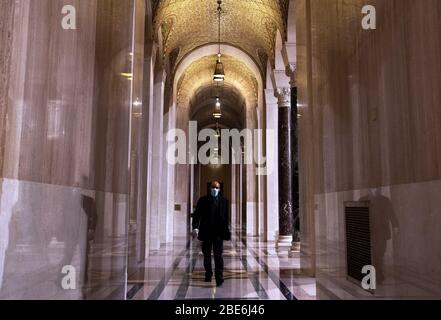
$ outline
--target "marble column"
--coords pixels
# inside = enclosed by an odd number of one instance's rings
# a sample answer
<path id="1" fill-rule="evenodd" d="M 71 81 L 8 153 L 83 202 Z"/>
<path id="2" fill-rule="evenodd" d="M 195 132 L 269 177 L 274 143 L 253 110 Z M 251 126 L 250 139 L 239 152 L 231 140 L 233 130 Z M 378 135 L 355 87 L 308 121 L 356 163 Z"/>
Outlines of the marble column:
<path id="1" fill-rule="evenodd" d="M 153 114 L 153 125 L 150 142 L 152 149 L 151 155 L 152 157 L 151 183 L 150 220 L 150 250 L 158 250 L 160 246 L 160 221 L 161 207 L 161 189 L 163 158 L 163 137 L 164 115 L 164 97 L 165 75 L 164 70 L 156 70 L 154 79 Z"/>
<path id="2" fill-rule="evenodd" d="M 248 143 L 246 146 L 246 151 L 244 155 L 244 182 L 245 186 L 244 190 L 245 204 L 244 208 L 246 217 L 245 219 L 246 233 L 249 236 L 257 236 L 259 235 L 258 206 L 257 181 L 256 168 L 254 164 L 250 164 L 252 155 L 254 154 L 255 148 L 254 143 Z M 257 128 L 257 112 L 255 108 L 247 108 L 246 124 L 246 128 L 253 130 Z"/>
<path id="3" fill-rule="evenodd" d="M 291 113 L 291 88 L 282 88 L 277 91 L 278 97 L 278 108 L 279 123 L 278 132 L 279 154 L 279 235 L 277 243 L 277 249 L 291 248 L 293 236 L 293 208 L 292 185 L 292 173 L 291 132 L 292 128 Z"/>
<path id="4" fill-rule="evenodd" d="M 297 97 L 296 74 L 296 66 L 294 63 L 288 65 L 286 69 L 286 74 L 290 77 L 291 95 L 291 147 L 292 163 L 291 167 L 293 208 L 293 240 L 292 242 L 291 253 L 300 252 L 300 231 L 299 210 L 300 206 L 299 195 L 299 177 L 298 154 L 298 118 Z"/>
<path id="5" fill-rule="evenodd" d="M 267 167 L 269 168 L 268 173 L 265 177 L 266 199 L 266 229 L 264 233 L 266 241 L 276 241 L 277 238 L 279 214 L 278 199 L 279 199 L 278 192 L 278 171 L 277 167 L 278 161 L 278 139 L 277 135 L 278 127 L 278 103 L 277 99 L 274 95 L 274 90 L 270 89 L 266 89 L 265 92 L 266 129 L 268 130 L 265 141 L 266 146 Z M 270 129 L 274 133 L 269 136 Z"/>
<path id="6" fill-rule="evenodd" d="M 292 144 L 292 186 L 293 208 L 293 239 L 291 251 L 294 252 L 298 252 L 300 249 L 300 232 L 299 209 L 299 178 L 298 155 L 298 146 L 297 129 L 298 125 L 297 120 L 298 120 L 297 97 L 297 87 L 291 87 L 291 104 L 292 130 L 291 134 Z"/>
<path id="7" fill-rule="evenodd" d="M 191 172 L 189 164 L 179 164 L 179 163 L 174 166 L 174 183 L 175 187 L 173 188 L 174 196 L 174 204 L 178 206 L 174 212 L 174 221 L 175 227 L 174 231 L 176 236 L 187 234 L 189 230 L 187 230 L 190 219 L 189 215 L 194 209 L 191 205 L 189 199 L 189 182 L 191 178 L 190 175 Z M 189 120 L 189 112 L 187 108 L 181 104 L 177 104 L 175 114 L 176 121 L 175 122 L 175 128 L 184 131 L 188 138 L 190 134 Z M 196 204 L 199 198 L 199 194 L 198 192 L 192 201 Z M 196 167 L 197 174 L 200 174 L 200 168 Z M 206 187 L 202 187 L 204 193 Z M 198 186 L 198 191 L 199 193 L 199 184 Z M 188 149 L 186 149 L 187 153 Z"/>
<path id="8" fill-rule="evenodd" d="M 168 162 L 164 155 L 168 147 L 167 136 L 168 131 L 176 127 L 176 106 L 174 105 L 169 107 L 164 116 L 163 133 L 162 141 L 163 145 L 163 159 L 160 186 L 160 211 L 159 220 L 161 228 L 160 233 L 160 243 L 171 243 L 173 240 L 173 229 L 174 225 L 173 220 L 174 216 L 175 180 L 175 165 L 168 163 Z"/>
<path id="9" fill-rule="evenodd" d="M 142 119 L 144 98 L 143 95 L 144 68 L 145 28 L 146 19 L 145 14 L 145 1 L 141 0 L 136 0 L 134 3 L 134 9 L 138 14 L 134 15 L 133 53 L 129 55 L 129 59 L 132 63 L 132 72 L 134 80 L 132 84 L 130 115 L 130 140 L 129 145 L 130 155 L 129 208 L 127 266 L 129 279 L 134 279 L 144 275 L 138 266 L 138 262 L 144 260 L 144 255 L 145 249 L 143 245 L 145 230 L 141 227 L 145 220 L 145 194 L 146 190 L 143 187 L 142 178 L 146 165 L 142 153 L 143 136 L 145 123 Z"/>
<path id="10" fill-rule="evenodd" d="M 231 226 L 235 226 L 236 222 L 236 201 L 237 203 L 236 194 L 236 182 L 235 184 L 236 178 L 236 165 L 232 164 L 231 167 L 231 183 L 230 202 L 230 207 L 231 205 L 230 214 L 230 220 Z"/>

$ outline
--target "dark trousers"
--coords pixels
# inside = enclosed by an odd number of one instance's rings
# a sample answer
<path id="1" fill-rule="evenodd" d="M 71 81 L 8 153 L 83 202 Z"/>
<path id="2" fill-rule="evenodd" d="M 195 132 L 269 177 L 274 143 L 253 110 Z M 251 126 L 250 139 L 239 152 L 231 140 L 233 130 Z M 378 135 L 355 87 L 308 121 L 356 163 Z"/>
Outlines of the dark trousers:
<path id="1" fill-rule="evenodd" d="M 215 276 L 217 280 L 223 279 L 224 262 L 222 257 L 223 251 L 223 240 L 218 237 L 204 242 L 202 242 L 202 250 L 204 257 L 204 266 L 206 273 L 207 278 L 213 276 L 211 253 L 213 248 L 214 255 L 215 267 Z"/>

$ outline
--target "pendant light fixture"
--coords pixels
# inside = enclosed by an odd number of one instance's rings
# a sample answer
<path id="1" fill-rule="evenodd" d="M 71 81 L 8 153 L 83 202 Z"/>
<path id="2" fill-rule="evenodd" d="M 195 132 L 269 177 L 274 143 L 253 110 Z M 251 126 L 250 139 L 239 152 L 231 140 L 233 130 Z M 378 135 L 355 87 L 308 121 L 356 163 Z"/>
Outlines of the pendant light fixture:
<path id="1" fill-rule="evenodd" d="M 220 119 L 222 116 L 221 109 L 221 105 L 220 98 L 218 97 L 216 98 L 215 109 L 213 113 L 213 117 L 216 119 Z"/>
<path id="2" fill-rule="evenodd" d="M 219 48 L 218 52 L 217 59 L 213 80 L 217 82 L 221 82 L 224 81 L 225 77 L 224 67 L 222 62 L 221 61 L 221 17 L 222 9 L 221 7 L 222 1 L 220 0 L 218 2 L 217 0 L 218 6 L 217 10 L 218 12 L 218 42 Z"/>

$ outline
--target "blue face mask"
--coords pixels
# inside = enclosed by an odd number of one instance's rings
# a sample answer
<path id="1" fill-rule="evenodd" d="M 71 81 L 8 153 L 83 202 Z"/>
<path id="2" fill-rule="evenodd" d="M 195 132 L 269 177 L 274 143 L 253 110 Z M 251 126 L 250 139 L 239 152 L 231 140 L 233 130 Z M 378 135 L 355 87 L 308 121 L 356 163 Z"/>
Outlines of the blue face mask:
<path id="1" fill-rule="evenodd" d="M 217 197 L 219 194 L 219 189 L 212 188 L 211 190 L 211 194 L 213 197 Z"/>

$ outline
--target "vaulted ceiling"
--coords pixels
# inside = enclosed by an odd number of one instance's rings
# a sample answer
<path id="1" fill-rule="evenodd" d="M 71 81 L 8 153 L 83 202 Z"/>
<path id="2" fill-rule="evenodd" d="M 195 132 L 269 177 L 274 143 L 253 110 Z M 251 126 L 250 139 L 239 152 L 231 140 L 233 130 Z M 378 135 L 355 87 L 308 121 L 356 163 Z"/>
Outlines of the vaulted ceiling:
<path id="1" fill-rule="evenodd" d="M 177 101 L 179 105 L 188 105 L 190 101 L 200 88 L 204 88 L 208 86 L 212 86 L 213 90 L 217 90 L 212 80 L 216 57 L 216 55 L 204 57 L 196 61 L 188 67 L 178 82 Z M 258 84 L 254 75 L 243 62 L 229 56 L 223 56 L 222 60 L 225 67 L 225 80 L 219 89 L 222 97 L 222 87 L 234 87 L 241 95 L 245 103 L 249 106 L 257 106 Z"/>
<path id="2" fill-rule="evenodd" d="M 222 90 L 223 91 L 222 100 L 222 118 L 218 120 L 219 124 L 225 127 L 242 129 L 244 126 L 244 114 L 246 114 L 245 108 L 246 108 L 242 95 L 237 90 L 237 89 L 231 86 L 224 86 Z M 214 125 L 216 121 L 213 119 L 212 115 L 214 108 L 213 87 L 207 86 L 199 89 L 192 99 L 190 109 L 190 119 L 198 122 L 198 127 L 200 129 Z"/>
<path id="3" fill-rule="evenodd" d="M 223 0 L 222 7 L 223 11 L 221 21 L 221 42 L 233 45 L 248 53 L 264 72 L 268 59 L 273 62 L 276 32 L 278 29 L 285 39 L 288 4 L 288 0 Z M 155 33 L 161 37 L 163 52 L 163 58 L 169 58 L 172 69 L 186 55 L 194 49 L 206 44 L 217 43 L 218 31 L 217 0 L 155 0 L 153 5 Z"/>

